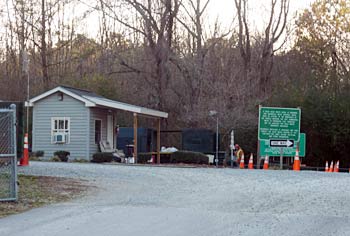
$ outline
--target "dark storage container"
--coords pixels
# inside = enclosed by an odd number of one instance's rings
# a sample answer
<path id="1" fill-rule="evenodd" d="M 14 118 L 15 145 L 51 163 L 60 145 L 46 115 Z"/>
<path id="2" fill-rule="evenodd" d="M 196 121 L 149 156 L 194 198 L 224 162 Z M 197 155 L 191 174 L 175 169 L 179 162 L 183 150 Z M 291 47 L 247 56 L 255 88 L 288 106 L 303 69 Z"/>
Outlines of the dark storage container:
<path id="1" fill-rule="evenodd" d="M 138 128 L 138 153 L 143 152 L 151 152 L 156 150 L 156 131 L 152 129 L 144 128 Z M 125 154 L 129 154 L 130 150 L 129 151 L 127 145 L 131 145 L 133 144 L 134 136 L 134 129 L 131 127 L 121 127 L 120 126 L 118 135 L 116 141 L 117 139 L 117 149 L 119 149 L 123 150 Z"/>
<path id="2" fill-rule="evenodd" d="M 182 130 L 182 149 L 188 151 L 192 151 L 206 153 L 212 153 L 216 151 L 216 133 L 212 132 L 211 130 L 205 129 L 186 129 Z M 220 143 L 220 134 L 219 136 L 219 145 Z M 219 146 L 219 151 L 220 149 L 220 144 Z"/>

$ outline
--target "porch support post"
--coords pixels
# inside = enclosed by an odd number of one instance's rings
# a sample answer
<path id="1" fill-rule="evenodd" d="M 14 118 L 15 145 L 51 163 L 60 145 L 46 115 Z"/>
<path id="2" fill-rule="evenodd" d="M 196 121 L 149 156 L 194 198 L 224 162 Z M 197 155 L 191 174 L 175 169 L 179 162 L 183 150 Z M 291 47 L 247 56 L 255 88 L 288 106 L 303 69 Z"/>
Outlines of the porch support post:
<path id="1" fill-rule="evenodd" d="M 138 124 L 137 113 L 132 114 L 134 115 L 134 154 L 133 152 L 134 156 L 135 163 L 137 163 L 137 158 L 138 152 L 137 148 L 138 146 L 137 139 L 138 141 L 138 136 L 137 132 L 138 128 Z"/>
<path id="2" fill-rule="evenodd" d="M 157 124 L 158 122 L 157 129 L 157 164 L 160 164 L 160 135 L 161 119 L 159 118 L 156 120 L 158 121 Z"/>

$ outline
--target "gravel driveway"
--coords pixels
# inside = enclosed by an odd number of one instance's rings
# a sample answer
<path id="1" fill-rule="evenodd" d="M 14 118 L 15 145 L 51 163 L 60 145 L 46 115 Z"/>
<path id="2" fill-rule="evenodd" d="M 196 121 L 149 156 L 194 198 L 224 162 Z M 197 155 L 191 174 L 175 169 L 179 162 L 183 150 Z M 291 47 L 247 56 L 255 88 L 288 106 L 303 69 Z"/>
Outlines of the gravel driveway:
<path id="1" fill-rule="evenodd" d="M 0 235 L 34 235 L 38 236 L 65 235 L 108 235 L 118 236 L 131 235 L 189 235 L 193 236 L 230 235 L 344 235 L 350 235 L 350 195 L 349 174 L 343 173 L 276 171 L 200 168 L 166 168 L 131 166 L 88 164 L 31 162 L 29 167 L 21 167 L 19 171 L 26 174 L 56 176 L 85 179 L 98 188 L 86 197 L 69 202 L 36 209 L 0 220 Z"/>

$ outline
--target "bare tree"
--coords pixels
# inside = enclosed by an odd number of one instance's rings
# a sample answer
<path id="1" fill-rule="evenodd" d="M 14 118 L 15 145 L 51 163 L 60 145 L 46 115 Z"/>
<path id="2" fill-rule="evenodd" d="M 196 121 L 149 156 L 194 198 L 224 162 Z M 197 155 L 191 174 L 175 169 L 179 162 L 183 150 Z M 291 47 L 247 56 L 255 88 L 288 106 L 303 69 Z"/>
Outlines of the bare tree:
<path id="1" fill-rule="evenodd" d="M 275 48 L 275 46 L 285 31 L 287 23 L 287 19 L 289 10 L 289 0 L 271 0 L 268 23 L 265 28 L 262 40 L 262 47 L 258 61 L 259 78 L 257 79 L 258 83 L 253 83 L 252 86 L 256 84 L 259 85 L 259 89 L 263 96 L 266 94 L 271 78 L 271 74 L 273 66 L 273 61 L 274 53 L 281 48 L 282 42 L 279 48 Z M 252 50 L 251 33 L 249 29 L 247 9 L 248 0 L 235 0 L 235 4 L 238 15 L 239 28 L 238 37 L 238 47 L 239 47 L 244 68 L 243 71 L 243 78 L 251 80 L 248 76 L 251 69 Z"/>
<path id="2" fill-rule="evenodd" d="M 106 11 L 109 10 L 107 15 L 113 17 L 116 21 L 144 37 L 146 55 L 147 53 L 151 62 L 155 64 L 154 70 L 151 72 L 152 78 L 145 77 L 149 84 L 154 84 L 153 88 L 156 90 L 156 102 L 155 107 L 159 109 L 165 109 L 165 94 L 171 77 L 169 69 L 169 60 L 172 49 L 174 22 L 179 9 L 179 0 L 166 0 L 162 1 L 154 0 L 124 0 L 123 2 L 132 7 L 132 8 L 141 19 L 141 28 L 134 25 L 135 22 L 130 22 L 123 18 L 115 12 L 115 6 L 112 4 L 102 0 L 99 1 L 103 4 Z M 123 62 L 124 66 L 129 66 L 124 61 Z"/>
<path id="3" fill-rule="evenodd" d="M 271 73 L 273 66 L 273 59 L 274 53 L 280 48 L 274 48 L 274 46 L 283 34 L 286 28 L 288 12 L 289 12 L 289 0 L 271 0 L 271 7 L 269 20 L 267 25 L 265 29 L 265 33 L 263 43 L 263 48 L 261 53 L 260 72 L 260 76 L 259 83 L 263 93 L 267 93 L 268 85 L 271 79 Z"/>
<path id="4" fill-rule="evenodd" d="M 249 28 L 247 21 L 248 19 L 247 12 L 247 8 L 248 0 L 235 0 L 235 6 L 236 6 L 239 30 L 238 35 L 238 45 L 243 64 L 243 77 L 244 81 L 250 80 L 252 78 L 247 78 L 251 70 L 251 44 Z"/>
<path id="5" fill-rule="evenodd" d="M 207 47 L 204 46 L 203 19 L 203 15 L 208 7 L 210 0 L 205 0 L 203 4 L 201 0 L 189 0 L 181 2 L 181 10 L 183 10 L 184 16 L 182 17 L 178 15 L 177 20 L 185 30 L 188 35 L 188 39 L 187 48 L 182 48 L 183 57 L 189 59 L 184 61 L 176 58 L 172 58 L 172 61 L 182 73 L 188 86 L 190 90 L 190 97 L 188 101 L 190 110 L 194 110 L 194 106 L 198 105 L 202 90 L 203 75 L 205 70 L 204 65 L 206 55 L 208 51 Z"/>

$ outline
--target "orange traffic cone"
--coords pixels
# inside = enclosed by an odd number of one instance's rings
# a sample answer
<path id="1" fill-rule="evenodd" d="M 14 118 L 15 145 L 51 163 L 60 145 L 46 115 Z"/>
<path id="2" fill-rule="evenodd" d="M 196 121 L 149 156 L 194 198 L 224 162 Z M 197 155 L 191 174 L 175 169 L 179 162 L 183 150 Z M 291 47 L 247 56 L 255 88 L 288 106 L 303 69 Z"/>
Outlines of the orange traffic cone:
<path id="1" fill-rule="evenodd" d="M 244 154 L 243 154 L 240 161 L 240 167 L 239 165 L 240 169 L 244 169 Z"/>
<path id="2" fill-rule="evenodd" d="M 26 133 L 24 139 L 24 147 L 23 156 L 20 160 L 20 165 L 23 166 L 28 166 L 29 164 L 29 157 L 28 142 L 28 133 Z"/>
<path id="3" fill-rule="evenodd" d="M 339 160 L 338 160 L 335 166 L 334 171 L 335 172 L 339 172 Z"/>
<path id="4" fill-rule="evenodd" d="M 269 158 L 267 154 L 264 161 L 264 164 L 263 169 L 266 170 L 269 168 Z"/>
<path id="5" fill-rule="evenodd" d="M 325 172 L 329 172 L 328 161 L 326 161 Z"/>
<path id="6" fill-rule="evenodd" d="M 333 172 L 333 161 L 331 161 L 330 167 L 328 172 Z"/>
<path id="7" fill-rule="evenodd" d="M 253 164 L 253 154 L 251 153 L 248 166 L 248 169 L 254 169 Z"/>
<path id="8" fill-rule="evenodd" d="M 300 166 L 299 151 L 297 147 L 296 151 L 293 165 L 293 170 L 296 171 L 300 171 Z"/>

